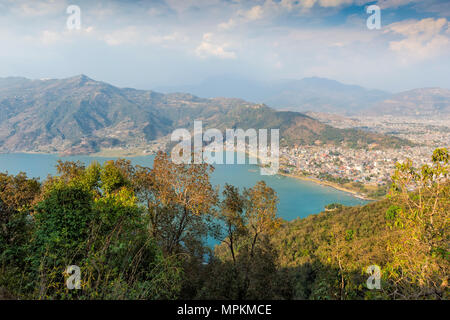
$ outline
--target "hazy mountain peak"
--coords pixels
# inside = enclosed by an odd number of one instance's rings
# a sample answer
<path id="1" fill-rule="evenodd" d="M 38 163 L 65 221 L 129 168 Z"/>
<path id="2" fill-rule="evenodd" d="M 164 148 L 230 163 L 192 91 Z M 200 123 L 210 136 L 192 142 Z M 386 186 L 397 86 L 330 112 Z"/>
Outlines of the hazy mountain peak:
<path id="1" fill-rule="evenodd" d="M 26 83 L 30 83 L 33 81 L 32 80 L 22 77 L 0 77 L 0 90 L 6 87 L 20 86 L 25 84 Z"/>
<path id="2" fill-rule="evenodd" d="M 98 82 L 94 80 L 83 74 L 79 74 L 81 75 L 76 75 L 76 76 L 65 79 L 68 82 L 76 83 L 81 85 L 85 84 L 89 82 L 95 83 Z"/>
<path id="3" fill-rule="evenodd" d="M 94 81 L 94 80 L 83 74 L 81 74 L 68 78 L 69 79 L 84 81 Z"/>
<path id="4" fill-rule="evenodd" d="M 343 84 L 335 80 L 327 78 L 320 77 L 314 76 L 310 77 L 306 77 L 300 80 L 296 80 L 299 81 L 314 83 L 328 83 L 339 84 Z"/>
<path id="5" fill-rule="evenodd" d="M 264 103 L 271 107 L 284 110 L 303 111 L 314 111 L 329 112 L 345 114 L 352 114 L 357 113 L 369 107 L 374 102 L 380 101 L 387 98 L 391 93 L 378 90 L 367 89 L 356 85 L 345 84 L 331 79 L 319 77 L 309 77 L 298 80 L 292 79 L 288 79 L 273 81 L 255 80 L 224 75 L 220 76 L 212 77 L 198 85 L 167 88 L 160 88 L 164 92 L 174 92 L 187 91 L 201 97 L 219 97 L 238 98 L 259 103 Z"/>
<path id="6" fill-rule="evenodd" d="M 413 116 L 424 117 L 428 117 L 439 116 L 437 117 L 448 116 L 450 113 L 450 90 L 437 87 L 431 87 L 429 88 L 419 88 L 406 91 L 395 94 L 384 100 L 374 105 L 374 107 L 368 110 L 366 114 L 375 115 Z"/>

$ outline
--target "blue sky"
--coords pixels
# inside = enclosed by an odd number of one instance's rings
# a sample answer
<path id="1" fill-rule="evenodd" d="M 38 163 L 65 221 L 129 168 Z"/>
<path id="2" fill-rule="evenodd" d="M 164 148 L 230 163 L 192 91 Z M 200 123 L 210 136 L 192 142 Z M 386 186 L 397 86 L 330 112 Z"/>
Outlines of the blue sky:
<path id="1" fill-rule="evenodd" d="M 95 79 L 105 81 L 115 85 L 149 89 L 163 86 L 196 84 L 210 77 L 229 75 L 260 80 L 295 79 L 312 76 L 326 77 L 347 83 L 391 91 L 398 91 L 421 87 L 438 86 L 450 89 L 450 0 L 384 0 L 380 1 L 348 0 L 162 0 L 153 1 L 0 0 L 0 76 L 23 76 L 31 78 L 63 78 L 83 73 Z M 381 30 L 368 30 L 366 6 L 375 4 L 381 7 Z M 81 30 L 67 30 L 67 7 L 72 4 L 81 7 Z"/>

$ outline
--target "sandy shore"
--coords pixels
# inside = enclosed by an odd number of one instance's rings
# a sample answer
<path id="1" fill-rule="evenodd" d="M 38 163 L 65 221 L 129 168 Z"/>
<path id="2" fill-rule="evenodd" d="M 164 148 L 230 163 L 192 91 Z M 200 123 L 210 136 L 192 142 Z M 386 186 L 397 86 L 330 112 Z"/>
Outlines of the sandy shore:
<path id="1" fill-rule="evenodd" d="M 338 190 L 349 193 L 358 198 L 364 200 L 374 201 L 375 199 L 368 198 L 363 196 L 359 193 L 357 191 L 353 190 L 343 187 L 340 185 L 332 182 L 324 181 L 313 178 L 297 175 L 296 174 L 278 173 L 280 175 L 298 179 L 300 180 L 309 181 L 320 185 L 327 186 L 331 187 Z"/>
<path id="2" fill-rule="evenodd" d="M 280 169 L 277 174 L 280 175 L 289 177 L 301 180 L 308 181 L 321 185 L 331 187 L 337 190 L 352 194 L 355 197 L 363 200 L 374 201 L 376 200 L 363 196 L 358 192 L 354 190 L 346 188 L 336 183 L 321 180 L 309 177 L 293 174 L 289 174 L 280 172 Z M 260 159 L 258 155 L 250 152 L 247 150 L 245 151 L 246 155 L 257 158 L 259 162 Z M 239 151 L 242 152 L 244 151 Z"/>

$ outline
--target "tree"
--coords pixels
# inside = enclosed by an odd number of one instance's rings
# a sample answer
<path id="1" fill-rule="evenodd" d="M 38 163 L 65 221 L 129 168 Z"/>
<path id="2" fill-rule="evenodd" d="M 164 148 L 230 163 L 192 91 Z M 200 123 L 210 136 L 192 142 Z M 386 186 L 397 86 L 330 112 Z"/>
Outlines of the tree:
<path id="1" fill-rule="evenodd" d="M 20 173 L 16 176 L 5 173 L 0 173 L 0 292 L 3 285 L 7 288 L 2 290 L 13 292 L 16 289 L 23 286 L 23 283 L 19 280 L 18 275 L 22 275 L 26 269 L 26 261 L 25 257 L 29 251 L 27 247 L 33 233 L 33 226 L 30 214 L 34 203 L 40 194 L 41 186 L 37 179 L 29 179 L 25 173 Z"/>
<path id="2" fill-rule="evenodd" d="M 147 201 L 147 208 L 151 217 L 153 234 L 158 235 L 158 240 L 162 243 L 165 253 L 170 254 L 180 252 L 182 243 L 192 252 L 202 243 L 202 238 L 208 234 L 208 222 L 212 217 L 213 209 L 217 201 L 217 192 L 210 183 L 210 174 L 213 170 L 212 166 L 205 164 L 195 164 L 189 165 L 172 163 L 167 154 L 160 152 L 154 160 L 152 173 L 141 171 L 140 175 L 144 180 L 147 187 L 153 194 L 145 193 L 144 197 Z"/>
<path id="3" fill-rule="evenodd" d="M 276 274 L 276 253 L 270 241 L 270 237 L 280 225 L 280 221 L 276 215 L 278 198 L 274 190 L 267 186 L 264 181 L 260 181 L 253 188 L 245 189 L 241 195 L 237 188 L 226 184 L 223 193 L 223 199 L 220 203 L 219 218 L 223 221 L 222 244 L 216 248 L 216 256 L 221 260 L 213 262 L 217 269 L 221 270 L 222 276 L 228 279 L 221 282 L 229 282 L 229 293 L 221 292 L 220 288 L 209 289 L 219 296 L 234 299 L 243 299 L 261 297 L 271 298 L 270 280 L 272 276 Z"/>
<path id="4" fill-rule="evenodd" d="M 225 225 L 225 238 L 221 240 L 228 245 L 232 257 L 233 263 L 236 267 L 236 256 L 235 247 L 239 237 L 245 235 L 247 230 L 245 225 L 246 221 L 246 218 L 244 214 L 244 199 L 239 192 L 238 188 L 228 184 L 226 184 L 223 193 L 224 199 L 221 201 L 220 206 L 221 211 L 219 217 Z"/>
<path id="5" fill-rule="evenodd" d="M 390 227 L 397 231 L 397 240 L 390 243 L 389 250 L 392 256 L 390 264 L 386 267 L 387 277 L 391 279 L 393 284 L 390 293 L 394 298 L 443 298 L 448 297 L 449 246 L 450 238 L 449 228 L 450 214 L 450 186 L 448 181 L 449 171 L 449 152 L 444 148 L 434 150 L 431 165 L 425 164 L 419 169 L 414 168 L 412 163 L 409 159 L 403 163 L 397 163 L 395 172 L 392 178 L 393 182 L 390 194 L 393 205 L 386 213 Z"/>
<path id="6" fill-rule="evenodd" d="M 112 193 L 117 191 L 124 187 L 131 188 L 133 179 L 134 179 L 135 169 L 132 165 L 130 160 L 119 159 L 114 161 L 113 160 L 107 161 L 103 164 L 100 176 L 101 186 L 102 190 L 107 193 Z"/>
<path id="7" fill-rule="evenodd" d="M 149 219 L 134 192 L 133 188 L 136 169 L 128 160 L 107 161 L 102 167 L 96 162 L 86 168 L 82 163 L 58 163 L 59 176 L 47 178 L 44 189 L 33 210 L 34 230 L 28 258 L 31 263 L 28 267 L 29 280 L 35 290 L 25 293 L 33 297 L 59 299 L 73 298 L 106 299 L 164 299 L 177 297 L 181 288 L 181 278 L 182 270 L 178 259 L 164 256 L 156 241 L 148 231 Z M 81 268 L 82 278 L 82 290 L 69 291 L 66 287 L 64 270 L 70 265 L 76 265 Z"/>
<path id="8" fill-rule="evenodd" d="M 260 181 L 252 188 L 244 190 L 244 195 L 246 199 L 246 212 L 247 228 L 248 228 L 251 240 L 250 253 L 252 255 L 254 249 L 260 237 L 270 235 L 275 232 L 280 225 L 280 219 L 277 218 L 277 208 L 278 198 L 274 190 L 266 185 L 264 181 Z"/>

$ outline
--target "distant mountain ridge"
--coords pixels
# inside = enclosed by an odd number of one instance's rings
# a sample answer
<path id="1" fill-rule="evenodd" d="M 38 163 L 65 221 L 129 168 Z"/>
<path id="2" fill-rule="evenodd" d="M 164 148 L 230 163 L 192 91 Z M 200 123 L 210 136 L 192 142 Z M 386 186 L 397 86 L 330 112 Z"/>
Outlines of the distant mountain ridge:
<path id="1" fill-rule="evenodd" d="M 366 111 L 366 114 L 375 115 L 383 114 L 381 115 L 405 116 L 428 117 L 450 116 L 450 90 L 439 88 L 419 88 L 392 95 L 389 99 L 382 101 Z"/>
<path id="2" fill-rule="evenodd" d="M 187 91 L 200 96 L 209 97 L 213 96 L 236 97 L 267 104 L 269 106 L 278 109 L 303 112 L 308 111 L 315 111 L 347 114 L 354 114 L 366 109 L 373 103 L 385 99 L 390 96 L 390 93 L 379 90 L 372 90 L 364 88 L 360 86 L 344 84 L 337 81 L 324 78 L 314 77 L 305 78 L 300 80 L 258 81 L 231 77 L 215 77 L 206 80 L 197 86 L 170 87 L 160 88 L 162 92 Z"/>
<path id="3" fill-rule="evenodd" d="M 424 88 L 411 90 L 399 93 L 392 93 L 380 90 L 367 89 L 361 86 L 345 84 L 334 80 L 316 77 L 305 78 L 300 80 L 260 81 L 225 76 L 209 78 L 198 85 L 177 87 L 163 87 L 159 89 L 164 92 L 185 91 L 204 97 L 220 96 L 229 97 L 236 97 L 265 104 L 276 109 L 303 112 L 319 112 L 332 113 L 346 116 L 366 114 L 371 115 L 389 115 L 393 114 L 414 116 L 419 115 L 448 115 L 450 103 L 450 90 L 438 88 Z"/>
<path id="4" fill-rule="evenodd" d="M 286 145 L 343 144 L 353 147 L 384 146 L 399 146 L 409 143 L 393 137 L 353 130 L 341 130 L 328 126 L 301 113 L 276 111 L 263 104 L 257 104 L 234 98 L 200 98 L 190 94 L 180 93 L 166 94 L 150 91 L 116 87 L 104 82 L 96 81 L 84 75 L 63 79 L 31 80 L 23 78 L 0 78 L 0 152 L 63 152 L 70 150 L 80 153 L 91 153 L 105 148 L 120 147 L 136 147 L 143 148 L 151 142 L 167 136 L 177 128 L 192 128 L 194 120 L 203 120 L 205 128 L 212 127 L 223 130 L 227 128 L 268 128 L 280 128 L 281 143 Z"/>

